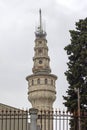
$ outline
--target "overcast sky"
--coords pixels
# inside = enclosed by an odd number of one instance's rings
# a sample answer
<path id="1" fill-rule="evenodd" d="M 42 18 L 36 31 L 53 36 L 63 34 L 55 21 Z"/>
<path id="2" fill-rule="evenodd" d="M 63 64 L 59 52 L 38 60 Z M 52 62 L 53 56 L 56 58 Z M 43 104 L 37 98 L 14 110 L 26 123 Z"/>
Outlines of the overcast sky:
<path id="1" fill-rule="evenodd" d="M 31 106 L 27 99 L 28 85 L 26 79 L 25 81 L 26 76 L 32 74 L 32 70 L 33 64 L 32 58 L 34 55 L 34 50 L 35 42 L 34 44 L 35 36 L 34 34 L 35 30 L 35 26 L 36 26 L 38 22 L 39 16 L 38 12 L 40 7 L 42 10 L 42 14 L 43 20 L 46 26 L 47 38 L 48 42 L 49 52 L 50 60 L 51 58 L 50 64 L 52 71 L 52 73 L 58 76 L 58 79 L 56 83 L 57 98 L 54 104 L 54 108 L 64 108 L 63 104 L 62 106 L 63 100 L 62 95 L 65 95 L 68 87 L 68 84 L 65 77 L 64 72 L 66 71 L 67 67 L 66 62 L 67 64 L 67 56 L 65 50 L 64 52 L 64 47 L 70 43 L 70 39 L 69 30 L 71 30 L 75 29 L 75 22 L 78 22 L 79 19 L 83 19 L 87 17 L 87 0 L 0 0 L 0 103 L 6 104 L 12 106 L 20 108 L 30 108 Z"/>

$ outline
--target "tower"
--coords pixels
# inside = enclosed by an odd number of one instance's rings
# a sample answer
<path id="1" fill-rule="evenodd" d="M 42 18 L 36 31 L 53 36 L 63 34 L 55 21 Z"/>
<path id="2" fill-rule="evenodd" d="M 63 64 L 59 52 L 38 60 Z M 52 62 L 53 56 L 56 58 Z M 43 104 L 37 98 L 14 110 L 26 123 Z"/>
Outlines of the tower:
<path id="1" fill-rule="evenodd" d="M 41 10 L 39 10 L 40 20 L 39 26 L 36 28 L 35 33 L 35 44 L 34 51 L 35 51 L 33 59 L 34 64 L 32 70 L 33 74 L 30 75 L 26 77 L 26 79 L 28 82 L 28 99 L 31 103 L 33 108 L 49 110 L 50 108 L 52 111 L 53 103 L 55 101 L 56 97 L 56 91 L 55 82 L 57 78 L 57 76 L 53 74 L 51 74 L 51 69 L 49 63 L 50 63 L 50 59 L 48 55 L 48 49 L 46 37 L 46 33 L 44 29 L 43 30 L 42 21 Z"/>
<path id="2" fill-rule="evenodd" d="M 33 60 L 34 64 L 32 70 L 33 74 L 30 75 L 26 77 L 26 79 L 28 82 L 28 99 L 31 103 L 33 108 L 36 108 L 40 110 L 44 109 L 45 110 L 52 110 L 53 106 L 53 102 L 55 101 L 56 97 L 56 91 L 55 82 L 57 78 L 57 76 L 53 74 L 51 74 L 50 61 L 50 57 L 48 55 L 48 49 L 46 37 L 46 32 L 43 28 L 42 21 L 41 10 L 39 10 L 39 14 L 40 20 L 39 18 L 40 23 L 39 21 L 39 26 L 36 28 L 35 33 L 35 40 L 34 55 Z"/>

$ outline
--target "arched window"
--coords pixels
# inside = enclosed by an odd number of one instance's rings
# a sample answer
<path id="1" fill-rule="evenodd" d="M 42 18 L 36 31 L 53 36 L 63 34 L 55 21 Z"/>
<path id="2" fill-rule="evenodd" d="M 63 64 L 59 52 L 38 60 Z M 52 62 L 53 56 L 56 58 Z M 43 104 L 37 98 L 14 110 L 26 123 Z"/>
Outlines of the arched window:
<path id="1" fill-rule="evenodd" d="M 51 85 L 53 85 L 53 80 L 51 80 Z"/>
<path id="2" fill-rule="evenodd" d="M 47 79 L 45 79 L 45 84 L 47 84 Z"/>
<path id="3" fill-rule="evenodd" d="M 40 79 L 38 79 L 37 82 L 37 84 L 40 84 Z"/>
<path id="4" fill-rule="evenodd" d="M 34 80 L 32 80 L 32 85 L 34 85 Z"/>

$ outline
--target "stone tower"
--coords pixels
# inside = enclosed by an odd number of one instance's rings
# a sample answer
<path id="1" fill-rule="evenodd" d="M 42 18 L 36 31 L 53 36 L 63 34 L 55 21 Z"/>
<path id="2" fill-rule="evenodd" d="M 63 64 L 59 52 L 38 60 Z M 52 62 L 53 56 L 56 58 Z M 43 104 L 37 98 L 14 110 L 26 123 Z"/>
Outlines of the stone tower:
<path id="1" fill-rule="evenodd" d="M 57 78 L 58 77 L 53 74 L 51 74 L 50 61 L 50 59 L 48 55 L 48 49 L 46 37 L 46 33 L 44 29 L 43 28 L 42 21 L 41 10 L 39 10 L 40 20 L 40 21 L 39 25 L 35 31 L 35 40 L 34 55 L 33 60 L 34 64 L 32 70 L 33 74 L 30 75 L 26 77 L 26 79 L 28 82 L 28 99 L 31 103 L 33 108 L 39 109 L 40 110 L 44 109 L 45 110 L 52 110 L 53 106 L 53 102 L 55 101 L 56 97 L 56 91 L 55 82 Z"/>

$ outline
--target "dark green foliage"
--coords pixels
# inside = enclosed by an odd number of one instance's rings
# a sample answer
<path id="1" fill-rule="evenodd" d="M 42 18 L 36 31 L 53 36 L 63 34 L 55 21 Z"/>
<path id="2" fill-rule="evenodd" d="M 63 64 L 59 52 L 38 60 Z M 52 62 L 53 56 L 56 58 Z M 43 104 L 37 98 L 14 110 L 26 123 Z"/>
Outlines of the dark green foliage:
<path id="1" fill-rule="evenodd" d="M 87 18 L 83 19 L 85 20 L 78 20 L 80 21 L 76 23 L 76 29 L 74 30 L 70 30 L 71 39 L 71 43 L 64 48 L 66 50 L 68 57 L 69 60 L 67 64 L 68 68 L 68 69 L 65 73 L 65 74 L 67 78 L 67 80 L 69 84 L 68 90 L 66 91 L 67 95 L 68 96 L 63 96 L 64 100 L 65 100 L 64 105 L 67 107 L 68 111 L 73 112 L 71 113 L 77 112 L 78 107 L 77 98 L 77 94 L 74 90 L 75 88 L 79 88 L 80 90 L 80 106 L 81 110 L 85 110 L 87 113 Z"/>

